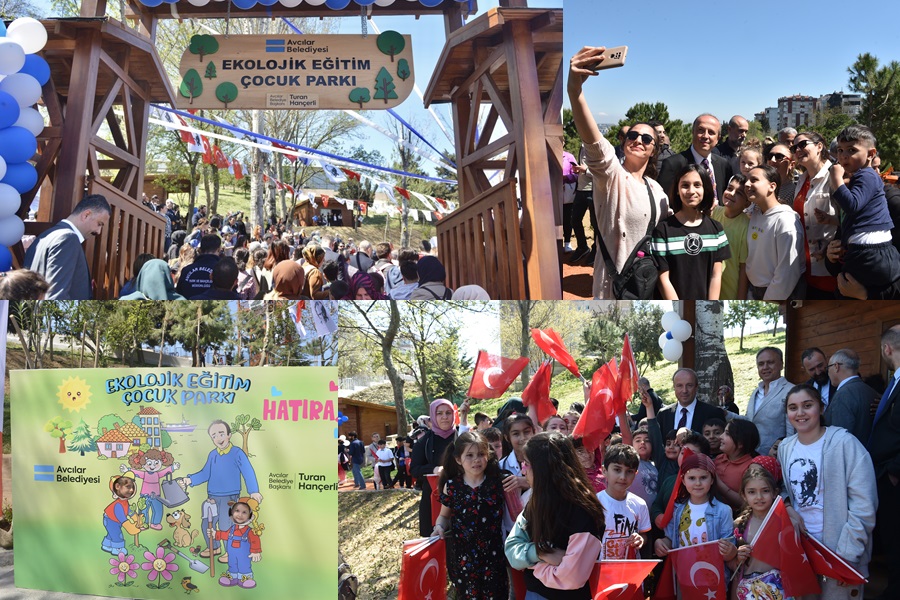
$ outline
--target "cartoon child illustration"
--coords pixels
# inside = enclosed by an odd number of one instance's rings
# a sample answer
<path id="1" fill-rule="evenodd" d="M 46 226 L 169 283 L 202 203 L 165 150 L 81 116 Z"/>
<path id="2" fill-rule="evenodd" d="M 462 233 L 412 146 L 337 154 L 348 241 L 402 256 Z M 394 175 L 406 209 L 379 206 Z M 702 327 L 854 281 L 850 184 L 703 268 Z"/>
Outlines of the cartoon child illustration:
<path id="1" fill-rule="evenodd" d="M 134 467 L 142 467 L 143 469 L 133 468 L 134 476 L 143 480 L 141 491 L 141 497 L 146 499 L 145 520 L 150 523 L 150 528 L 156 530 L 162 530 L 161 522 L 163 514 L 163 507 L 159 498 L 161 497 L 160 480 L 166 475 L 180 468 L 180 464 L 173 461 L 172 455 L 167 452 L 153 448 L 144 453 L 135 454 L 131 460 Z M 129 465 L 121 464 L 119 470 L 123 473 L 129 470 Z"/>
<path id="2" fill-rule="evenodd" d="M 108 505 L 104 511 L 103 524 L 107 532 L 101 544 L 102 550 L 116 556 L 121 552 L 125 552 L 125 542 L 122 530 L 129 521 L 130 508 L 129 501 L 134 495 L 136 490 L 134 473 L 127 471 L 120 475 L 110 476 L 109 486 L 113 496 L 113 502 Z"/>
<path id="3" fill-rule="evenodd" d="M 229 529 L 224 531 L 207 530 L 207 534 L 217 540 L 227 541 L 228 570 L 219 580 L 220 585 L 225 587 L 238 586 L 245 589 L 250 589 L 256 587 L 251 566 L 252 562 L 259 562 L 261 558 L 261 550 L 260 537 L 264 527 L 258 520 L 258 510 L 259 504 L 254 499 L 247 497 L 241 497 L 235 502 L 230 502 L 229 515 L 233 523 Z"/>

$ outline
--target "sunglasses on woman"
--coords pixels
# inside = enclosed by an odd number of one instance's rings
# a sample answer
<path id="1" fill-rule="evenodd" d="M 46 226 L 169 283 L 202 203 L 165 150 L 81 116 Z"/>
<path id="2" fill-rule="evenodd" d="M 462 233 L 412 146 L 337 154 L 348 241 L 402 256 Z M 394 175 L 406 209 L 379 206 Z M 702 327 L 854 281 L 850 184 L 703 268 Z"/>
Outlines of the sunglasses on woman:
<path id="1" fill-rule="evenodd" d="M 790 152 L 795 153 L 804 148 L 808 145 L 814 143 L 812 140 L 801 140 L 795 144 L 790 147 Z"/>
<path id="2" fill-rule="evenodd" d="M 634 131 L 629 131 L 625 136 L 626 140 L 630 141 L 634 141 L 640 138 L 641 142 L 645 145 L 649 145 L 655 141 L 651 135 L 645 133 L 641 133 Z"/>

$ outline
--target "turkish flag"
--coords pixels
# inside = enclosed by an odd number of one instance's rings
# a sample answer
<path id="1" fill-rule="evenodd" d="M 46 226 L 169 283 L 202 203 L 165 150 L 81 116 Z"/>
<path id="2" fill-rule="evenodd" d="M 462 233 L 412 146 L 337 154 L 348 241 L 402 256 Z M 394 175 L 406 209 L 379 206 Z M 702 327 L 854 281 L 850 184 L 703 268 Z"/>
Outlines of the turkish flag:
<path id="1" fill-rule="evenodd" d="M 679 473 L 677 477 L 665 511 L 663 515 L 662 528 L 666 527 L 673 517 L 676 500 L 683 484 L 683 480 Z M 681 450 L 682 454 L 682 461 L 695 453 L 686 447 Z"/>
<path id="2" fill-rule="evenodd" d="M 621 359 L 618 370 L 617 414 L 625 410 L 627 403 L 638 389 L 638 380 L 639 376 L 629 339 L 627 332 L 624 337 Z"/>
<path id="3" fill-rule="evenodd" d="M 656 560 L 612 560 L 608 561 L 598 561 L 589 579 L 593 600 L 645 600 L 642 583 L 660 561 Z"/>
<path id="4" fill-rule="evenodd" d="M 405 189 L 394 186 L 394 189 L 402 196 L 408 200 L 410 199 L 410 197 L 409 192 Z"/>
<path id="5" fill-rule="evenodd" d="M 573 437 L 584 437 L 584 446 L 589 452 L 593 452 L 599 447 L 614 428 L 616 412 L 614 398 L 616 386 L 616 372 L 615 361 L 611 360 L 610 362 L 600 367 L 593 375 L 590 396 L 583 412 L 573 432 Z"/>
<path id="6" fill-rule="evenodd" d="M 240 162 L 236 160 L 232 160 L 232 166 L 233 174 L 236 180 L 239 180 L 243 178 L 242 167 Z"/>
<path id="7" fill-rule="evenodd" d="M 791 596 L 799 596 L 821 592 L 817 577 L 809 560 L 802 546 L 800 538 L 790 519 L 783 501 L 779 495 L 776 499 L 754 538 L 750 543 L 753 547 L 752 556 L 778 569 L 781 573 L 786 595 Z"/>
<path id="8" fill-rule="evenodd" d="M 510 573 L 511 575 L 510 582 L 512 586 L 516 600 L 524 600 L 527 592 L 524 576 L 524 571 L 510 568 Z"/>
<path id="9" fill-rule="evenodd" d="M 675 571 L 681 600 L 707 600 L 711 598 L 726 599 L 726 583 L 723 557 L 719 551 L 718 540 L 713 541 L 671 550 L 668 555 L 673 562 L 673 567 Z"/>
<path id="10" fill-rule="evenodd" d="M 674 558 L 670 553 L 665 560 L 656 588 L 652 597 L 655 600 L 677 600 L 677 595 L 675 585 L 675 575 L 673 567 Z"/>
<path id="11" fill-rule="evenodd" d="M 556 360 L 578 378 L 582 378 L 574 358 L 570 355 L 558 334 L 552 329 L 549 328 L 544 330 L 536 329 L 531 330 L 532 337 L 537 345 L 547 354 Z"/>
<path id="12" fill-rule="evenodd" d="M 368 206 L 369 205 L 365 202 L 358 202 L 360 214 L 367 216 Z"/>
<path id="13" fill-rule="evenodd" d="M 180 139 L 184 142 L 188 144 L 193 143 L 194 139 L 192 133 L 183 129 L 179 130 Z M 174 117 L 177 119 L 181 126 L 186 128 L 188 126 L 184 119 L 179 115 L 175 114 Z"/>
<path id="14" fill-rule="evenodd" d="M 448 206 L 447 203 L 444 199 L 438 198 L 432 198 L 446 210 Z"/>
<path id="15" fill-rule="evenodd" d="M 484 351 L 479 351 L 470 387 L 467 394 L 469 398 L 482 399 L 493 399 L 500 398 L 529 362 L 527 357 L 521 357 L 517 359 L 510 359 L 500 356 L 490 354 Z"/>
<path id="16" fill-rule="evenodd" d="M 328 207 L 329 205 L 330 197 L 326 195 L 323 195 L 322 198 L 324 207 Z"/>
<path id="17" fill-rule="evenodd" d="M 550 389 L 552 374 L 552 361 L 547 360 L 543 362 L 531 379 L 521 395 L 523 403 L 526 407 L 530 406 L 534 406 L 537 414 L 537 420 L 538 424 L 542 423 L 557 412 L 550 400 Z"/>
<path id="18" fill-rule="evenodd" d="M 349 179 L 353 179 L 359 181 L 360 181 L 360 174 L 343 167 L 341 169 Z"/>
<path id="19" fill-rule="evenodd" d="M 215 164 L 218 168 L 224 169 L 228 169 L 228 161 L 220 147 L 213 145 L 212 148 Z"/>
<path id="20" fill-rule="evenodd" d="M 284 144 L 276 142 L 271 142 L 271 145 L 274 147 L 287 150 L 296 151 L 296 149 L 288 146 Z M 291 162 L 295 162 L 298 158 L 297 154 L 282 153 L 285 158 Z"/>
<path id="21" fill-rule="evenodd" d="M 801 533 L 801 544 L 812 565 L 814 572 L 852 586 L 863 584 L 867 581 L 863 575 L 832 550 L 811 536 L 805 533 Z"/>
<path id="22" fill-rule="evenodd" d="M 430 539 L 405 541 L 401 567 L 398 600 L 421 600 L 426 597 L 435 600 L 446 600 L 447 577 L 446 572 L 446 552 L 444 539 Z"/>
<path id="23" fill-rule="evenodd" d="M 213 149 L 207 137 L 201 135 L 201 142 L 203 146 L 203 153 L 202 162 L 205 164 L 215 164 L 215 157 Z"/>
<path id="24" fill-rule="evenodd" d="M 431 494 L 430 498 L 432 513 L 432 526 L 434 526 L 443 506 L 440 501 L 440 492 L 438 488 L 439 484 L 440 474 L 426 474 L 426 478 L 431 489 Z"/>

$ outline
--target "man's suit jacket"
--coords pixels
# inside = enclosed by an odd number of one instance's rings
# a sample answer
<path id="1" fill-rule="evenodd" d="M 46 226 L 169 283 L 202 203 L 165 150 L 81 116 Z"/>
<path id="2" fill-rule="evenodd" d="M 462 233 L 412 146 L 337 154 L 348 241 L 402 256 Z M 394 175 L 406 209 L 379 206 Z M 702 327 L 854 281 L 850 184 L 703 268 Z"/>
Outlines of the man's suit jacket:
<path id="1" fill-rule="evenodd" d="M 717 418 L 725 420 L 725 413 L 719 408 L 704 402 L 698 400 L 695 407 L 692 420 L 688 425 L 692 431 L 702 434 L 702 428 L 704 423 L 711 418 Z M 657 418 L 663 437 L 669 431 L 675 429 L 675 425 L 680 417 L 680 413 L 681 405 L 677 403 L 663 407 L 658 413 Z"/>
<path id="2" fill-rule="evenodd" d="M 794 384 L 782 377 L 770 383 L 768 394 L 758 401 L 754 401 L 754 395 L 761 389 L 758 384 L 757 390 L 752 393 L 747 408 L 746 417 L 757 425 L 760 435 L 760 444 L 756 450 L 761 454 L 767 454 L 776 440 L 793 434 L 794 430 L 787 417 L 785 409 L 785 398 Z"/>
<path id="3" fill-rule="evenodd" d="M 891 392 L 886 409 L 875 422 L 872 429 L 871 438 L 867 446 L 871 454 L 875 469 L 876 477 L 880 479 L 886 473 L 891 473 L 895 475 L 900 472 L 900 383 L 898 383 Z"/>
<path id="4" fill-rule="evenodd" d="M 834 397 L 837 389 L 829 380 L 828 387 L 828 398 L 826 404 L 829 404 Z M 821 390 L 816 383 L 814 379 L 811 378 L 804 383 L 817 389 L 821 392 Z"/>
<path id="5" fill-rule="evenodd" d="M 866 443 L 871 432 L 872 426 L 871 407 L 873 400 L 879 398 L 878 392 L 866 384 L 858 377 L 857 377 L 848 381 L 831 397 L 824 413 L 825 422 L 827 426 L 838 426 L 846 429 L 855 436 L 862 444 Z"/>
<path id="6" fill-rule="evenodd" d="M 25 257 L 25 267 L 42 275 L 51 285 L 45 299 L 74 300 L 88 300 L 92 298 L 91 280 L 87 261 L 78 235 L 68 223 L 60 222 L 40 235 L 29 248 Z"/>
<path id="7" fill-rule="evenodd" d="M 670 157 L 663 161 L 657 180 L 667 195 L 671 195 L 671 188 L 677 175 L 686 165 L 695 163 L 694 156 L 690 147 L 684 151 Z M 713 171 L 715 175 L 717 196 L 720 201 L 723 192 L 726 188 L 729 180 L 733 174 L 732 166 L 727 159 L 712 152 L 709 157 L 712 163 Z"/>

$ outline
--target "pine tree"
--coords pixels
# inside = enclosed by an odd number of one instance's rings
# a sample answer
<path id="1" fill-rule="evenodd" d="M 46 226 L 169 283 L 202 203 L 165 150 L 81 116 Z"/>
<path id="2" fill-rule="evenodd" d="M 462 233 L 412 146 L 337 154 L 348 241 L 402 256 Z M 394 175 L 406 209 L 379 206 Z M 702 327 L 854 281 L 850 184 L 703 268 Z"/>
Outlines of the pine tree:
<path id="1" fill-rule="evenodd" d="M 383 99 L 386 105 L 388 103 L 388 99 L 397 99 L 398 97 L 395 91 L 395 86 L 392 76 L 383 66 L 376 76 L 375 93 L 373 98 L 378 99 Z"/>
<path id="2" fill-rule="evenodd" d="M 71 433 L 71 441 L 67 448 L 71 451 L 80 452 L 80 456 L 84 456 L 86 452 L 96 451 L 96 443 L 93 438 L 89 425 L 82 418 L 80 422 Z"/>

